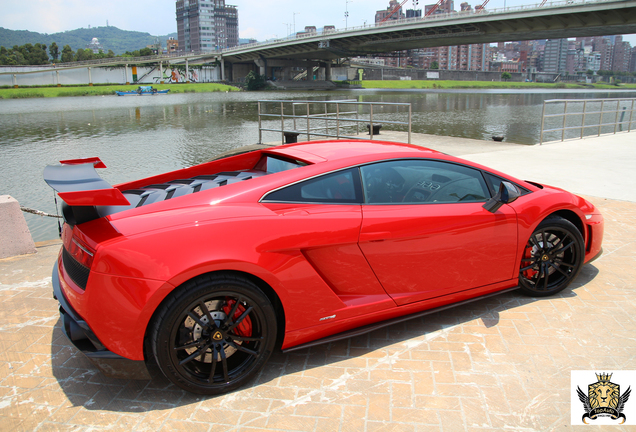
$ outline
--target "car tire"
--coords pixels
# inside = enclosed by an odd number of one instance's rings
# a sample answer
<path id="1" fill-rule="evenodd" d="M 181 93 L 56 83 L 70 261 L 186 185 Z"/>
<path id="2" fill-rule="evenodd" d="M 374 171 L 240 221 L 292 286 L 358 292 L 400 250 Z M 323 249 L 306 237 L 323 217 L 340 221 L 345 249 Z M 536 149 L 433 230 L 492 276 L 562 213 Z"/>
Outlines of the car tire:
<path id="1" fill-rule="evenodd" d="M 158 309 L 151 327 L 151 345 L 157 364 L 166 377 L 176 385 L 190 392 L 206 395 L 214 395 L 228 392 L 244 385 L 260 371 L 272 353 L 277 339 L 277 322 L 274 309 L 268 297 L 252 282 L 242 277 L 233 275 L 206 275 L 188 282 L 169 295 Z"/>
<path id="2" fill-rule="evenodd" d="M 547 218 L 540 223 L 530 237 L 524 249 L 519 272 L 519 283 L 521 292 L 527 295 L 539 297 L 555 294 L 566 288 L 577 276 L 582 266 L 584 259 L 584 240 L 579 230 L 569 221 L 560 217 L 553 216 Z"/>

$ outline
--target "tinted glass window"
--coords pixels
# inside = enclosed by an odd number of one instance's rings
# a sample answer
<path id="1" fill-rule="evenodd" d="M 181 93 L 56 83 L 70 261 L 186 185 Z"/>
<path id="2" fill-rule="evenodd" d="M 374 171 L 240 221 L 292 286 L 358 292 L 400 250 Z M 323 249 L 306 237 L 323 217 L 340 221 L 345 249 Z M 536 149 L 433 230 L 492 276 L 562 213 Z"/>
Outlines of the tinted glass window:
<path id="1" fill-rule="evenodd" d="M 273 192 L 264 197 L 263 201 L 288 202 L 327 203 L 361 203 L 361 195 L 358 169 L 354 168 L 325 175 L 298 183 Z"/>
<path id="2" fill-rule="evenodd" d="M 268 155 L 263 155 L 259 161 L 254 168 L 255 170 L 264 171 L 268 173 L 275 173 L 292 169 L 297 168 L 306 164 L 302 162 L 293 160 L 289 160 Z"/>
<path id="3" fill-rule="evenodd" d="M 396 203 L 407 204 L 430 203 L 482 202 L 487 200 L 490 196 L 481 171 L 461 165 L 437 161 L 425 160 L 398 160 L 378 163 L 361 167 L 362 178 L 365 197 L 365 202 L 371 204 L 385 204 Z"/>

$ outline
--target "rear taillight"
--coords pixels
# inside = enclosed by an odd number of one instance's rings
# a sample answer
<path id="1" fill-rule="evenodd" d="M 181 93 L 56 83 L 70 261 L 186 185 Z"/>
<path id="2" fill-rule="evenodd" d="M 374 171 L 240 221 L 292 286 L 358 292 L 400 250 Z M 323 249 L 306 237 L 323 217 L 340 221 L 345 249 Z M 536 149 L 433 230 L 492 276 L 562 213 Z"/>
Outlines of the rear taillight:
<path id="1" fill-rule="evenodd" d="M 95 251 L 80 240 L 78 236 L 74 235 L 73 229 L 65 223 L 62 235 L 63 245 L 67 252 L 80 264 L 89 269 L 91 268 Z"/>

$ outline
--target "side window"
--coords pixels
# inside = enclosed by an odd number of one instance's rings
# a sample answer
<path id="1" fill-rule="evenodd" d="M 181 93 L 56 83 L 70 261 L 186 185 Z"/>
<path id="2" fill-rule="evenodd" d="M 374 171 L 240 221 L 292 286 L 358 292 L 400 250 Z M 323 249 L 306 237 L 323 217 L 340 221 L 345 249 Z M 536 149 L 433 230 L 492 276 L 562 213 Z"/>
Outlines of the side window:
<path id="1" fill-rule="evenodd" d="M 361 168 L 365 202 L 371 204 L 389 204 L 393 203 L 408 204 L 431 203 L 484 202 L 490 197 L 486 184 L 480 171 L 466 166 L 446 162 L 426 160 L 396 160 L 367 165 Z"/>
<path id="2" fill-rule="evenodd" d="M 493 197 L 499 190 L 500 184 L 504 179 L 489 173 L 485 172 L 484 174 L 489 188 Z M 520 194 L 524 195 L 530 192 L 530 191 L 514 183 L 511 183 L 518 189 Z"/>
<path id="3" fill-rule="evenodd" d="M 354 168 L 346 170 L 332 173 L 298 183 L 270 193 L 262 199 L 266 202 L 290 202 L 359 204 L 362 202 L 358 168 Z"/>

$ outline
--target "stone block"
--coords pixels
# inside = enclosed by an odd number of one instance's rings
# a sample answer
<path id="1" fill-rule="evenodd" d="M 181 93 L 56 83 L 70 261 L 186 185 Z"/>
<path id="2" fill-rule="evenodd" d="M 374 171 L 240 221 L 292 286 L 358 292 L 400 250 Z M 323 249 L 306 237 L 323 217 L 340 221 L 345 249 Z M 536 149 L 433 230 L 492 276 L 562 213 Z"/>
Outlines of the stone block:
<path id="1" fill-rule="evenodd" d="M 8 195 L 0 195 L 0 259 L 19 255 L 35 253 L 36 249 L 25 219 L 17 200 Z"/>

